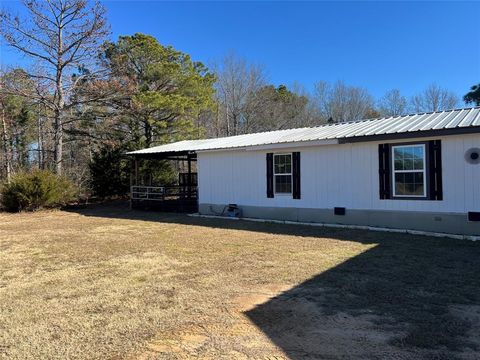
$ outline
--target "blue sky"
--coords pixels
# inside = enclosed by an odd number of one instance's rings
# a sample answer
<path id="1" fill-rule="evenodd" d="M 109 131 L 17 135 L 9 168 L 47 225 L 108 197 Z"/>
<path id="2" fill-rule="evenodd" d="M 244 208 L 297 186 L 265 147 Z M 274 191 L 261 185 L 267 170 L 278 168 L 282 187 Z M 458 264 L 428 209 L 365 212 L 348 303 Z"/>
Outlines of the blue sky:
<path id="1" fill-rule="evenodd" d="M 333 81 L 340 79 L 349 84 L 366 87 L 374 96 L 379 97 L 388 89 L 398 88 L 407 96 L 412 95 L 434 82 L 455 92 L 460 96 L 467 92 L 470 86 L 480 81 L 480 2 L 252 2 L 193 2 L 127 1 L 105 1 L 114 40 L 120 35 L 141 32 L 153 35 L 160 41 L 192 55 L 193 59 L 208 64 L 223 57 L 230 50 L 252 62 L 262 64 L 267 70 L 269 81 L 275 84 L 291 84 L 296 81 L 311 89 L 317 80 Z M 2 62 L 10 65 L 19 61 L 16 55 L 2 48 Z M 3 2 L 9 9 L 18 7 L 17 2 Z"/>

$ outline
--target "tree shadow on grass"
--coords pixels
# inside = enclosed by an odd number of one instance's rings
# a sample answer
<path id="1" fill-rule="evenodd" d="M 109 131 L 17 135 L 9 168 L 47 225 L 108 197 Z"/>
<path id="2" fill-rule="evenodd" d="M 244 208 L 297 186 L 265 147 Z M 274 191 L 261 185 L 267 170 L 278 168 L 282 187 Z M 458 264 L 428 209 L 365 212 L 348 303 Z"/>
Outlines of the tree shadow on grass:
<path id="1" fill-rule="evenodd" d="M 327 237 L 337 240 L 352 241 L 377 245 L 364 252 L 245 312 L 246 316 L 292 359 L 317 358 L 330 358 L 317 344 L 326 344 L 332 336 L 322 331 L 324 318 L 342 313 L 355 318 L 371 318 L 373 328 L 393 334 L 387 341 L 396 348 L 405 350 L 421 350 L 424 357 L 430 353 L 431 358 L 450 359 L 464 350 L 470 353 L 478 352 L 477 344 L 472 340 L 472 331 L 480 329 L 480 244 L 474 242 L 389 233 L 248 222 L 244 221 L 220 221 L 216 219 L 193 218 L 182 215 L 128 210 L 126 207 L 97 206 L 90 208 L 69 210 L 88 216 L 106 217 L 192 225 L 300 236 Z M 338 352 L 348 358 L 349 349 L 342 349 Z"/>
<path id="2" fill-rule="evenodd" d="M 412 241 L 401 240 L 380 242 L 377 246 L 335 267 L 308 280 L 245 313 L 251 320 L 293 359 L 304 358 L 306 348 L 309 355 L 314 355 L 318 348 L 316 342 L 325 344 L 325 334 L 315 331 L 324 328 L 324 318 L 318 317 L 316 311 L 304 312 L 302 308 L 316 308 L 324 317 L 340 313 L 362 318 L 372 318 L 372 329 L 390 332 L 389 343 L 401 349 L 424 349 L 424 355 L 431 353 L 432 358 L 453 359 L 455 353 L 464 350 L 475 352 L 479 350 L 468 334 L 473 325 L 478 327 L 480 290 L 479 261 L 480 247 L 475 244 L 460 243 L 455 245 L 453 240 L 435 241 L 420 238 Z M 292 319 L 295 323 L 304 329 L 291 329 Z M 467 309 L 467 312 L 456 312 L 455 308 Z M 423 240 L 427 245 L 416 244 Z M 322 352 L 315 354 L 322 359 Z M 300 338 L 291 334 L 303 334 Z"/>

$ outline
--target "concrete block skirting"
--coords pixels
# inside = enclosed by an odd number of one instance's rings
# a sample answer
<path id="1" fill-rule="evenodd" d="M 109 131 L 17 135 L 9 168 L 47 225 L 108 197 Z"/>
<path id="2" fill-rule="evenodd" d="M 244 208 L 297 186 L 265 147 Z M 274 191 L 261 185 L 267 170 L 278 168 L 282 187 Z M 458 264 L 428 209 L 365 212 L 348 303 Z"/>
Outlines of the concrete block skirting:
<path id="1" fill-rule="evenodd" d="M 261 219 L 303 223 L 318 223 L 322 224 L 359 226 L 392 229 L 408 230 L 456 235 L 464 235 L 470 237 L 480 237 L 480 222 L 468 222 L 467 214 L 457 213 L 442 213 L 411 211 L 369 210 L 362 210 L 346 209 L 345 215 L 334 215 L 334 209 L 293 208 L 289 207 L 264 207 L 239 205 L 243 217 L 251 219 Z M 226 204 L 201 204 L 199 206 L 199 215 L 225 216 Z"/>

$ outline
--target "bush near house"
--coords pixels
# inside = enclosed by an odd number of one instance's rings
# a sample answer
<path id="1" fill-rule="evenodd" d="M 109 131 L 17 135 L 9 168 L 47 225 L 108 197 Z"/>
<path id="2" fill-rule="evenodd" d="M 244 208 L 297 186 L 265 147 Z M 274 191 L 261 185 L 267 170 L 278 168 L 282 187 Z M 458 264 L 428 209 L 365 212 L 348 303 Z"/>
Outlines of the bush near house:
<path id="1" fill-rule="evenodd" d="M 10 182 L 3 185 L 0 192 L 0 198 L 2 207 L 9 212 L 32 211 L 42 208 L 54 208 L 64 205 L 75 198 L 75 189 L 72 183 L 66 178 L 56 175 L 49 171 L 41 170 L 34 170 L 34 171 L 18 173 L 12 178 Z"/>

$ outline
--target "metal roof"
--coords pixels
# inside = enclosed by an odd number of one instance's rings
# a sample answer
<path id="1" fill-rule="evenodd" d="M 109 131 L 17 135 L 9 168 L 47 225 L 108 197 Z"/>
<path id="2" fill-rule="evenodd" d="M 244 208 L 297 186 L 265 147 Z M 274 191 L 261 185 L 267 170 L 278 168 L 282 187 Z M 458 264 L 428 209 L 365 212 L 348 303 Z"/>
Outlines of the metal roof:
<path id="1" fill-rule="evenodd" d="M 266 145 L 336 140 L 338 141 L 333 143 L 366 141 L 383 136 L 399 135 L 397 137 L 408 137 L 423 136 L 433 132 L 451 134 L 469 132 L 480 132 L 480 107 L 458 109 L 446 111 L 414 114 L 409 115 L 331 124 L 307 128 L 299 128 L 241 135 L 218 138 L 198 140 L 187 140 L 135 151 L 128 154 L 136 155 L 162 153 L 196 152 L 200 151 L 241 148 Z"/>

